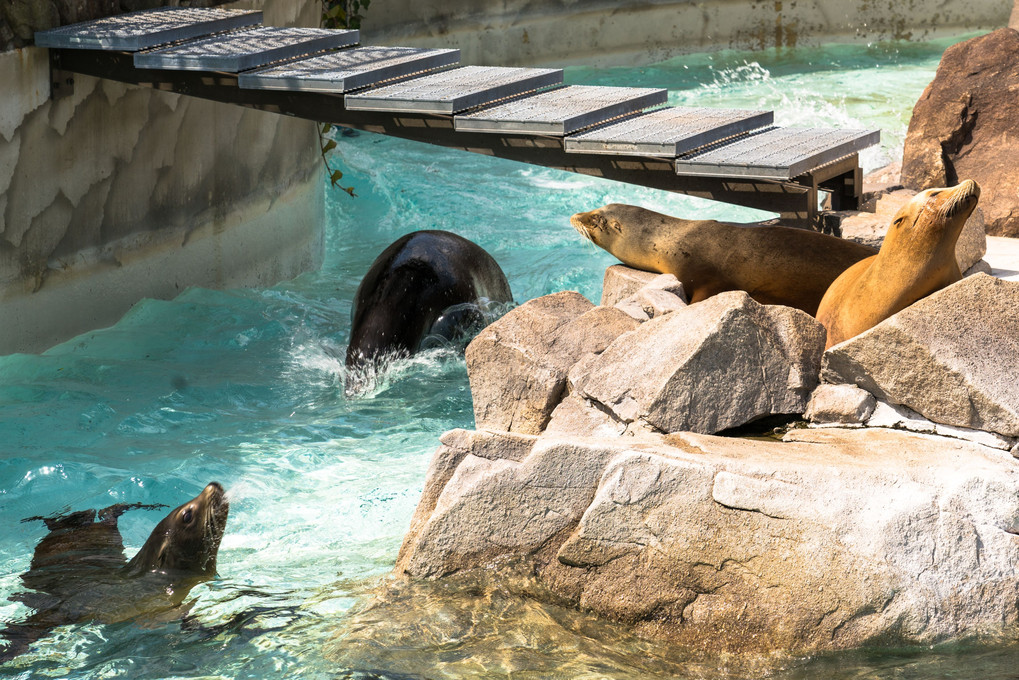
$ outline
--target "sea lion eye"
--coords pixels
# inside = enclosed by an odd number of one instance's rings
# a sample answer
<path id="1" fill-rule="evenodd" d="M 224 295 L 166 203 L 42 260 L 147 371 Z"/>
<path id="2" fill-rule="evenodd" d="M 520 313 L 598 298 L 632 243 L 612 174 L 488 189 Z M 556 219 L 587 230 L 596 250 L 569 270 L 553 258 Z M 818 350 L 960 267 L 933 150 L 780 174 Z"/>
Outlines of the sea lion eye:
<path id="1" fill-rule="evenodd" d="M 182 515 L 181 519 L 182 519 L 183 523 L 188 524 L 192 521 L 193 517 L 193 512 L 191 508 L 187 508 Z"/>

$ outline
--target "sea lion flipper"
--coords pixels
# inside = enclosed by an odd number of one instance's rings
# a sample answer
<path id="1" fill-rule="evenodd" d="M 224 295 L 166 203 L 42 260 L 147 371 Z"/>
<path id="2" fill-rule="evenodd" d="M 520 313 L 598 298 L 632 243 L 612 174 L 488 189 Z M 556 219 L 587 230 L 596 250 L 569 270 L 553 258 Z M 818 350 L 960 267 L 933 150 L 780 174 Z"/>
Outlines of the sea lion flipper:
<path id="1" fill-rule="evenodd" d="M 0 665 L 28 651 L 32 644 L 45 636 L 54 628 L 61 624 L 54 620 L 53 611 L 41 611 L 31 615 L 23 622 L 10 624 L 0 631 L 0 640 L 4 640 L 8 643 L 6 647 L 0 649 Z"/>
<path id="2" fill-rule="evenodd" d="M 69 529 L 90 524 L 94 521 L 96 514 L 94 509 L 85 510 L 48 516 L 32 516 L 21 519 L 21 523 L 27 523 L 37 521 L 42 521 L 51 532 L 65 529 Z"/>
<path id="3" fill-rule="evenodd" d="M 155 510 L 168 508 L 166 504 L 122 503 L 118 503 L 102 509 L 98 511 L 98 518 L 101 523 L 114 526 L 115 527 L 120 516 L 129 510 L 136 509 L 144 509 Z"/>

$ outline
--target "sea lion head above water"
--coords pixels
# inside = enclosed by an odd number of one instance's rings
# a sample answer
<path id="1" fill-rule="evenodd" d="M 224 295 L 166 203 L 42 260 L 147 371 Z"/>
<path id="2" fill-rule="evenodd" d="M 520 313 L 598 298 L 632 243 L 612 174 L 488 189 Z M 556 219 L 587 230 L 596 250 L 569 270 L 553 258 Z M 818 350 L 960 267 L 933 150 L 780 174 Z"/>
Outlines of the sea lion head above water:
<path id="1" fill-rule="evenodd" d="M 225 528 L 229 507 L 223 487 L 218 482 L 210 482 L 198 496 L 173 510 L 156 526 L 143 546 L 127 566 L 129 572 L 138 574 L 146 572 L 182 572 L 196 576 L 211 577 L 215 575 L 217 554 Z"/>
<path id="2" fill-rule="evenodd" d="M 929 189 L 918 194 L 901 208 L 893 219 L 878 253 L 853 265 L 834 281 L 822 299 L 815 317 L 827 328 L 827 349 L 860 334 L 926 296 L 962 279 L 956 257 L 956 245 L 964 225 L 978 203 L 981 187 L 972 180 L 966 180 L 953 187 Z"/>

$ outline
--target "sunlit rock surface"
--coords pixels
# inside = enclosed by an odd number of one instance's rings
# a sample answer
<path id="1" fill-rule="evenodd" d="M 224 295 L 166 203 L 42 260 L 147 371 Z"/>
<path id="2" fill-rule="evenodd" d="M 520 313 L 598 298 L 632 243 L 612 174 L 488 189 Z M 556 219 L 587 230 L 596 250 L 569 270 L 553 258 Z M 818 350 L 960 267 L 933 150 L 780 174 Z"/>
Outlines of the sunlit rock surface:
<path id="1" fill-rule="evenodd" d="M 617 337 L 637 326 L 638 322 L 619 310 L 609 307 L 596 307 L 579 293 L 566 291 L 531 300 L 514 309 L 482 331 L 467 347 L 466 358 L 472 393 L 476 424 L 480 428 L 535 434 L 543 430 L 552 411 L 563 398 L 569 369 L 585 355 L 602 352 Z"/>
<path id="2" fill-rule="evenodd" d="M 548 593 L 563 603 L 632 625 L 639 634 L 664 637 L 701 650 L 748 652 L 827 650 L 871 644 L 930 643 L 981 634 L 1005 634 L 1017 624 L 1019 529 L 1019 462 L 1007 453 L 960 441 L 881 429 L 793 430 L 784 441 L 747 440 L 687 433 L 650 440 L 599 440 L 553 437 L 517 438 L 511 446 L 501 444 L 501 434 L 454 432 L 446 437 L 434 460 L 427 489 L 397 561 L 397 573 L 417 578 L 444 576 L 482 566 L 498 570 L 504 560 L 523 561 Z"/>
<path id="3" fill-rule="evenodd" d="M 631 297 L 641 289 L 655 279 L 658 275 L 654 273 L 632 268 L 621 264 L 608 266 L 604 272 L 602 295 L 600 304 L 604 306 L 613 306 L 627 298 Z"/>
<path id="4" fill-rule="evenodd" d="M 1008 437 L 1019 436 L 1019 310 L 1019 284 L 978 273 L 924 298 L 862 334 L 829 349 L 824 355 L 822 377 L 825 382 L 856 384 L 882 400 L 905 406 L 937 423 L 998 433 Z"/>
<path id="5" fill-rule="evenodd" d="M 661 432 L 694 431 L 713 433 L 773 414 L 801 413 L 816 383 L 825 336 L 823 329 L 809 314 L 783 306 L 760 305 L 742 291 L 729 291 L 650 321 L 613 342 L 590 366 L 589 374 L 577 387 L 577 393 L 619 421 L 627 424 L 639 422 Z"/>
<path id="6" fill-rule="evenodd" d="M 917 190 L 952 185 L 964 179 L 973 179 L 982 186 L 980 205 L 985 217 L 987 234 L 1002 236 L 1019 236 L 1019 211 L 1016 207 L 1016 192 L 1019 187 L 1019 166 L 1014 162 L 1019 153 L 1019 138 L 1015 133 L 1015 83 L 1019 81 L 1019 32 L 1010 28 L 1001 29 L 949 47 L 943 54 L 936 76 L 915 105 L 904 145 L 902 175 L 902 184 Z"/>
<path id="7" fill-rule="evenodd" d="M 870 393 L 854 385 L 842 384 L 820 384 L 813 392 L 804 415 L 805 419 L 818 424 L 862 424 L 872 415 L 876 406 L 876 400 Z"/>

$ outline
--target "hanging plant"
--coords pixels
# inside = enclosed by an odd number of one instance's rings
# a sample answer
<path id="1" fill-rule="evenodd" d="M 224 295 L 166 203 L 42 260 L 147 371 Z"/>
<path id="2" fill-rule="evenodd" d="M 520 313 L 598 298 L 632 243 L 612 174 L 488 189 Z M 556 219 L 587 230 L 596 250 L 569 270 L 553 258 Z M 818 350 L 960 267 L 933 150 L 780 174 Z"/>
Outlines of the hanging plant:
<path id="1" fill-rule="evenodd" d="M 359 29 L 363 18 L 363 11 L 370 5 L 370 0 L 322 0 L 322 12 L 321 23 L 322 27 L 334 29 Z M 323 163 L 332 186 L 340 188 L 352 197 L 356 197 L 353 187 L 344 187 L 338 182 L 344 176 L 340 169 L 333 169 L 328 160 L 328 153 L 336 147 L 336 142 L 327 136 L 334 126 L 329 123 L 322 123 L 319 127 L 320 150 Z"/>

